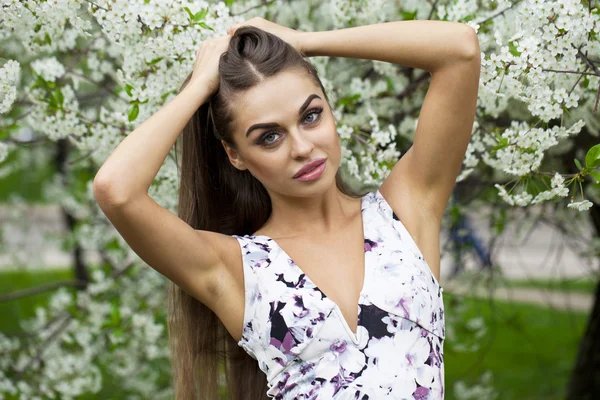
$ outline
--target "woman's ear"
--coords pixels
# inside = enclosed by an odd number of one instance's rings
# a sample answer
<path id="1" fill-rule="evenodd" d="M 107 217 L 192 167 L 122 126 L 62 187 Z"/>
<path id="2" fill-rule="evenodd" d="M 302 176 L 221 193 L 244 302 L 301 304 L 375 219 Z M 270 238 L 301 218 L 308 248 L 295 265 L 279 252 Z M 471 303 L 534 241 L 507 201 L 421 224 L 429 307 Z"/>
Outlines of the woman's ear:
<path id="1" fill-rule="evenodd" d="M 232 148 L 223 140 L 221 140 L 221 143 L 224 149 L 228 156 L 230 163 L 236 168 L 240 170 L 246 170 L 247 168 L 241 157 L 237 151 Z"/>

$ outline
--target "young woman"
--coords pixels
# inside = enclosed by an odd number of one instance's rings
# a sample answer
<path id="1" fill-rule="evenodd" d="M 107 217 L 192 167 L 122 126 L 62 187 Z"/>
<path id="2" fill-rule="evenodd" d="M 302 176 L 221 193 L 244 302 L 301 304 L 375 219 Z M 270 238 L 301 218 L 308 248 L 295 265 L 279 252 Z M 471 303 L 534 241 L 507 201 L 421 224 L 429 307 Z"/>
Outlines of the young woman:
<path id="1" fill-rule="evenodd" d="M 169 279 L 169 330 L 177 399 L 218 399 L 220 378 L 224 372 L 229 399 L 443 399 L 444 390 L 444 311 L 440 278 L 439 234 L 442 216 L 468 145 L 474 117 L 480 69 L 478 39 L 473 29 L 461 23 L 432 21 L 391 22 L 323 32 L 298 32 L 258 17 L 230 29 L 226 35 L 203 42 L 196 54 L 196 64 L 176 97 L 127 136 L 101 168 L 93 183 L 98 204 L 133 250 L 147 263 Z M 348 189 L 340 177 L 341 148 L 330 103 L 314 68 L 304 57 L 321 55 L 373 59 L 429 70 L 432 79 L 421 110 L 414 143 L 377 190 L 358 194 Z M 147 191 L 174 143 L 181 143 L 180 219 L 156 204 Z"/>

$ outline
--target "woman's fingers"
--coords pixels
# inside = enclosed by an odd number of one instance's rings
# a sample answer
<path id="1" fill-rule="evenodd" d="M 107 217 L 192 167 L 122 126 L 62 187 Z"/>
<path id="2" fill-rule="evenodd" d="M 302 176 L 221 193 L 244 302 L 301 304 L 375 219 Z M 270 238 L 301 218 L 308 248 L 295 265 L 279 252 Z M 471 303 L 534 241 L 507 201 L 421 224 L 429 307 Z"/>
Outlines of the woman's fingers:
<path id="1" fill-rule="evenodd" d="M 234 34 L 236 29 L 237 29 L 239 24 L 235 24 L 227 28 L 227 33 L 232 35 L 233 34 Z"/>
<path id="2" fill-rule="evenodd" d="M 199 47 L 196 52 L 196 58 L 191 80 L 200 79 L 202 85 L 210 88 L 211 92 L 213 92 L 218 88 L 219 82 L 219 72 L 218 67 L 221 55 L 226 52 L 229 44 L 230 38 L 227 34 L 222 36 L 205 40 Z"/>

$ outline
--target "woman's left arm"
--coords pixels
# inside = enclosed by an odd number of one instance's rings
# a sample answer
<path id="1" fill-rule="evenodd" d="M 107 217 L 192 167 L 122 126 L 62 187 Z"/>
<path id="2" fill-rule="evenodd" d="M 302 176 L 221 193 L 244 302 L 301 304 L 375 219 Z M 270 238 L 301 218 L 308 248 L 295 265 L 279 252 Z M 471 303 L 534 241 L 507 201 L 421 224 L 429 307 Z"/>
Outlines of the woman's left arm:
<path id="1" fill-rule="evenodd" d="M 300 32 L 300 49 L 306 56 L 328 56 L 377 60 L 425 70 L 434 73 L 448 64 L 473 58 L 478 51 L 477 38 L 475 31 L 469 26 L 462 23 L 454 22 L 423 20 L 412 20 L 408 21 L 395 21 L 327 31 L 311 32 Z"/>
<path id="2" fill-rule="evenodd" d="M 442 217 L 458 176 L 471 135 L 475 114 L 480 72 L 480 52 L 478 39 L 474 29 L 464 23 L 423 20 L 389 22 L 328 31 L 301 33 L 300 49 L 306 56 L 334 56 L 378 60 L 426 70 L 431 73 L 431 81 L 420 111 L 413 144 L 397 163 L 380 187 L 380 191 L 394 209 L 399 210 L 401 204 L 420 216 L 428 218 L 437 224 L 441 223 Z"/>

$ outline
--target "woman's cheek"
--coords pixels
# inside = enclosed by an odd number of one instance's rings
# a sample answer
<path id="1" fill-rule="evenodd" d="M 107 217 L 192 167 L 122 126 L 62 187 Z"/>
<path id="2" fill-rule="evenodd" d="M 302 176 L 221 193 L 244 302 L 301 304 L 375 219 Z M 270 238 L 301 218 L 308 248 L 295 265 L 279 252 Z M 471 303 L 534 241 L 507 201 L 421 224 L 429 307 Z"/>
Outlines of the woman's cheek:
<path id="1" fill-rule="evenodd" d="M 286 174 L 289 168 L 289 163 L 287 163 L 279 157 L 263 157 L 260 161 L 255 163 L 254 169 L 259 176 L 264 179 L 272 181 L 274 180 L 281 179 L 282 175 Z"/>

